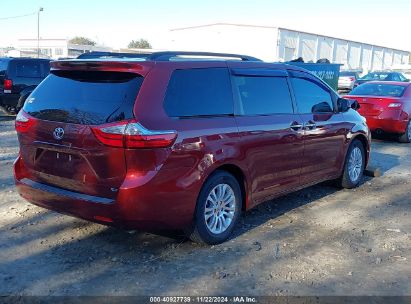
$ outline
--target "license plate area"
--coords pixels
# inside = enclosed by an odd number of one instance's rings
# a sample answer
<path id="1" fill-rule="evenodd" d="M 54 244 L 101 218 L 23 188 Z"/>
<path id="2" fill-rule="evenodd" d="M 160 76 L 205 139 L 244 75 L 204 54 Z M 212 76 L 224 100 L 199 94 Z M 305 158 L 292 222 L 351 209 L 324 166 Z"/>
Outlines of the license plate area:
<path id="1" fill-rule="evenodd" d="M 67 153 L 59 151 L 49 150 L 38 148 L 35 154 L 35 158 L 34 163 L 36 171 L 49 174 L 65 177 L 72 178 L 78 175 L 86 174 L 87 168 L 88 167 L 87 163 L 82 156 L 75 154 Z"/>

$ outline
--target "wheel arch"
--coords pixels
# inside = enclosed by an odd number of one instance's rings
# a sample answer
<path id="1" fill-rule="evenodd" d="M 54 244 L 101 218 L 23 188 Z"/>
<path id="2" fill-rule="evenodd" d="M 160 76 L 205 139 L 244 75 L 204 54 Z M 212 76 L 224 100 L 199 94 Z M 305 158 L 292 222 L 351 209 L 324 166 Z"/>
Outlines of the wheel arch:
<path id="1" fill-rule="evenodd" d="M 220 171 L 225 171 L 229 173 L 234 176 L 239 184 L 241 190 L 242 198 L 242 211 L 243 211 L 247 210 L 249 197 L 248 192 L 248 184 L 246 176 L 243 170 L 238 166 L 234 164 L 224 164 L 217 167 L 212 171 L 210 173 L 207 178 L 207 179 L 215 173 L 215 172 Z"/>
<path id="2" fill-rule="evenodd" d="M 364 148 L 365 154 L 365 158 L 366 158 L 365 162 L 367 166 L 369 159 L 370 144 L 367 138 L 364 134 L 358 134 L 352 138 L 350 145 L 355 140 L 359 140 L 362 144 Z"/>

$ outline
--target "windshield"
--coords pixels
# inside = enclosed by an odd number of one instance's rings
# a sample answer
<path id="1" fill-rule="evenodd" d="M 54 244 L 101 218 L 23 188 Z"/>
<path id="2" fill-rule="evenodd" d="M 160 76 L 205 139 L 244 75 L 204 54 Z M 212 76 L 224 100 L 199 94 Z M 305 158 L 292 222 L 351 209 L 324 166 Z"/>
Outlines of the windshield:
<path id="1" fill-rule="evenodd" d="M 405 91 L 406 87 L 404 86 L 389 84 L 370 83 L 366 83 L 357 87 L 348 94 L 349 95 L 372 96 L 378 96 L 397 97 L 401 97 Z"/>

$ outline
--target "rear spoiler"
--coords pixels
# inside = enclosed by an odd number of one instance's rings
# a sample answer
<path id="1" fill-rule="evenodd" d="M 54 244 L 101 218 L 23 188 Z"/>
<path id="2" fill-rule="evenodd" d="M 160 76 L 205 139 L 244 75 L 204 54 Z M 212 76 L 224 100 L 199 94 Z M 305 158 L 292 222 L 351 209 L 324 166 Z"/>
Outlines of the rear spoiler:
<path id="1" fill-rule="evenodd" d="M 149 62 L 145 62 L 138 61 L 132 62 L 110 61 L 104 61 L 82 60 L 61 60 L 59 61 L 54 61 L 50 62 L 51 71 L 57 70 L 74 71 L 102 71 L 121 72 L 136 73 L 145 76 L 155 63 Z"/>

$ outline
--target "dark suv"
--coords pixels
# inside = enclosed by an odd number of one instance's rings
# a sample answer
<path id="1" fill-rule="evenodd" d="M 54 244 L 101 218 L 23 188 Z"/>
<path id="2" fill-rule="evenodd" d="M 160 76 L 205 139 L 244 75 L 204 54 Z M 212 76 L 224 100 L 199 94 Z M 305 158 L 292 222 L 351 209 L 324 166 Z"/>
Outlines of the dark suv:
<path id="1" fill-rule="evenodd" d="M 50 60 L 45 59 L 23 58 L 0 58 L 0 106 L 10 113 L 16 113 L 23 105 L 26 99 L 34 89 L 49 73 L 50 68 L 49 65 Z"/>
<path id="2" fill-rule="evenodd" d="M 20 194 L 29 201 L 37 205 L 99 223 L 131 229 L 157 230 L 164 229 L 184 229 L 193 240 L 213 244 L 227 240 L 242 212 L 270 199 L 327 180 L 338 180 L 343 187 L 352 188 L 359 184 L 369 156 L 370 134 L 364 118 L 351 108 L 348 100 L 342 99 L 322 81 L 305 70 L 294 66 L 259 62 L 254 58 L 234 55 L 162 52 L 152 54 L 145 59 L 52 61 L 51 74 L 38 86 L 17 116 L 16 127 L 20 144 L 20 153 L 14 165 L 16 185 Z"/>

